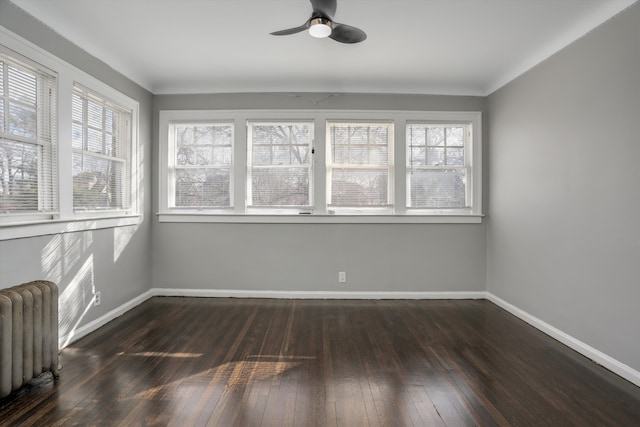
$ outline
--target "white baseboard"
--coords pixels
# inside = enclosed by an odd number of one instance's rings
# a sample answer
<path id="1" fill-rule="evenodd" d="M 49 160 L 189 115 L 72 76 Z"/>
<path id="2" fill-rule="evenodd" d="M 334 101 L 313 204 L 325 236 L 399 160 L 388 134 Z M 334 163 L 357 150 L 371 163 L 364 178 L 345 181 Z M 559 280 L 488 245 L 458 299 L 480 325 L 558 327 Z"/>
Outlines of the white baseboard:
<path id="1" fill-rule="evenodd" d="M 115 319 L 154 296 L 152 290 L 149 290 L 135 298 L 119 306 L 100 317 L 59 337 L 59 348 L 62 349 L 74 342 L 80 339 L 103 326 L 109 322 Z"/>
<path id="2" fill-rule="evenodd" d="M 289 299 L 360 299 L 364 300 L 371 299 L 485 299 L 487 293 L 483 291 L 477 292 L 413 292 L 409 291 L 389 292 L 354 291 L 283 291 L 261 290 L 230 290 L 208 289 L 183 289 L 161 288 L 152 288 L 153 296 L 209 297 L 224 298 L 266 298 Z"/>
<path id="3" fill-rule="evenodd" d="M 517 307 L 488 292 L 485 298 L 539 330 L 569 347 L 598 364 L 602 366 L 634 384 L 640 387 L 640 372 L 575 338 Z"/>

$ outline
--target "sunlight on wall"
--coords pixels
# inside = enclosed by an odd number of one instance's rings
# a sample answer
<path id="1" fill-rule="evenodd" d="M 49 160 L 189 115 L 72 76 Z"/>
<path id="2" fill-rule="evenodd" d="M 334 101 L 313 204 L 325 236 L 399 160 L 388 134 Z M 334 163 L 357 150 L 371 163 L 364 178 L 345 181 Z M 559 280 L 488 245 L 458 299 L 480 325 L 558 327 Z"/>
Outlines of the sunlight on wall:
<path id="1" fill-rule="evenodd" d="M 55 235 L 47 245 L 41 250 L 41 261 L 42 271 L 46 279 L 55 282 L 62 288 L 64 287 L 64 280 L 67 275 L 71 274 L 80 262 L 82 258 L 83 253 L 87 251 L 93 243 L 93 237 L 91 232 L 84 232 L 82 233 L 70 233 Z"/>
<path id="2" fill-rule="evenodd" d="M 133 236 L 138 229 L 140 225 L 133 225 L 135 226 L 123 227 L 117 227 L 113 230 L 114 238 L 114 263 L 118 261 L 124 250 L 131 240 Z"/>
<path id="3" fill-rule="evenodd" d="M 92 306 L 94 285 L 94 265 L 93 254 L 90 254 L 84 263 L 59 296 L 59 327 L 60 345 L 62 349 L 73 339 L 74 332 L 86 314 Z"/>

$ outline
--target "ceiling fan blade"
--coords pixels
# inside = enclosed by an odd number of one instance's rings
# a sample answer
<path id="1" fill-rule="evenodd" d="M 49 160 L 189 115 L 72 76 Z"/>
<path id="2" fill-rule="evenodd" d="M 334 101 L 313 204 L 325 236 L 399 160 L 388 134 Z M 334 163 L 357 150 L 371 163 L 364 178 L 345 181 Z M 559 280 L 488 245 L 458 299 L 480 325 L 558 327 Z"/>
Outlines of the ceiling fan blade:
<path id="1" fill-rule="evenodd" d="M 343 43 L 349 43 L 347 44 L 358 43 L 364 41 L 367 37 L 366 33 L 358 28 L 344 24 L 333 22 L 332 33 L 328 36 L 334 40 Z"/>
<path id="2" fill-rule="evenodd" d="M 312 17 L 322 16 L 323 17 L 328 18 L 332 20 L 337 8 L 337 0 L 310 0 L 313 8 L 313 13 Z"/>
<path id="3" fill-rule="evenodd" d="M 288 35 L 298 33 L 307 30 L 309 26 L 309 25 L 308 21 L 306 23 L 298 27 L 277 31 L 271 33 L 269 34 L 279 36 L 284 35 Z"/>

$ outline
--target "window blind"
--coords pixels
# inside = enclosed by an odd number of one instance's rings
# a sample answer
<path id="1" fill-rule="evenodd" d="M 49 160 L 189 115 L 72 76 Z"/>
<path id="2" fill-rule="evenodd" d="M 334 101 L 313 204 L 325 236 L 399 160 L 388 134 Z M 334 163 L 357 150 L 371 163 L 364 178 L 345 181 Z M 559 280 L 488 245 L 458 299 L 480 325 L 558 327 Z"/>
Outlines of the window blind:
<path id="1" fill-rule="evenodd" d="M 0 51 L 0 215 L 21 215 L 39 213 L 54 214 L 58 212 L 56 103 L 56 77 L 45 70 Z"/>
<path id="2" fill-rule="evenodd" d="M 375 208 L 390 208 L 391 202 L 392 137 L 393 133 L 393 125 L 389 123 L 352 123 L 330 122 L 328 126 L 329 150 L 327 181 L 328 207 Z"/>
<path id="3" fill-rule="evenodd" d="M 72 147 L 73 203 L 74 211 L 93 211 L 126 210 L 131 209 L 131 157 L 132 143 L 131 112 L 76 85 L 72 101 Z"/>

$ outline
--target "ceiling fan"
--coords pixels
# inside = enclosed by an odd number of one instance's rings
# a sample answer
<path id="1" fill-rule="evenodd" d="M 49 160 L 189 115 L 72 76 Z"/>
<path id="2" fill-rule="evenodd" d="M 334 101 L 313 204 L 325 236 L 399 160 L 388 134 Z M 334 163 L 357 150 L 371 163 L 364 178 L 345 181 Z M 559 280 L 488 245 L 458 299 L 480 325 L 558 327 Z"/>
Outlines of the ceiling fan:
<path id="1" fill-rule="evenodd" d="M 313 10 L 310 18 L 302 25 L 297 27 L 274 32 L 269 34 L 280 36 L 293 34 L 307 30 L 311 36 L 318 38 L 328 37 L 336 41 L 343 43 L 359 43 L 366 39 L 366 33 L 358 28 L 348 25 L 335 22 L 333 18 L 337 8 L 337 0 L 310 0 Z"/>

